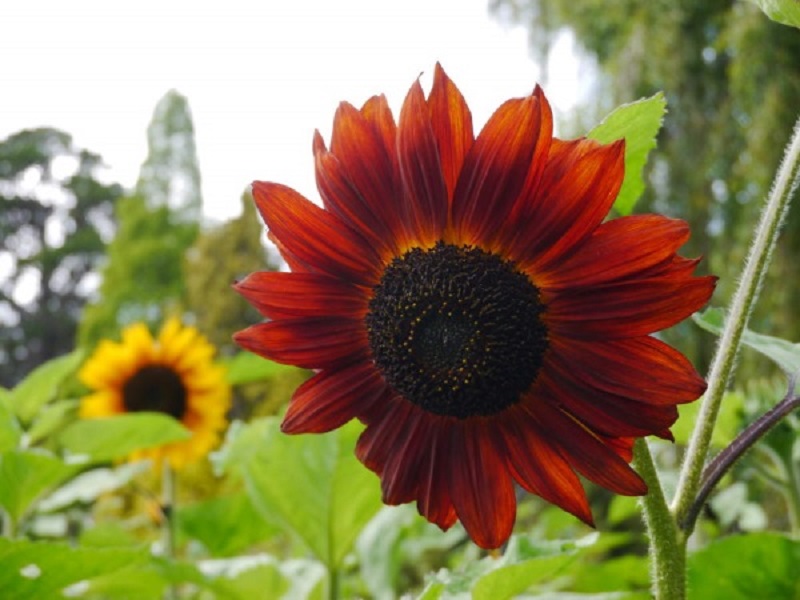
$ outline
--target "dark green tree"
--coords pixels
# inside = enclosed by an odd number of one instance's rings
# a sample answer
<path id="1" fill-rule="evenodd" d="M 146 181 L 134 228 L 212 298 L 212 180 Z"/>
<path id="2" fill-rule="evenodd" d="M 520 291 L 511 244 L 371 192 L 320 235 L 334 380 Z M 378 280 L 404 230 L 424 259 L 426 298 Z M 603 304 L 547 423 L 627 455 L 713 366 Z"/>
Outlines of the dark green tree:
<path id="1" fill-rule="evenodd" d="M 771 22 L 752 4 L 730 0 L 664 3 L 629 0 L 590 0 L 582 2 L 531 0 L 491 0 L 491 8 L 499 17 L 528 25 L 532 46 L 539 57 L 545 57 L 559 33 L 572 30 L 586 59 L 597 66 L 598 82 L 590 105 L 578 108 L 596 117 L 615 105 L 663 90 L 668 98 L 668 112 L 657 149 L 649 161 L 649 188 L 637 209 L 642 212 L 653 210 L 689 220 L 694 236 L 684 252 L 707 257 L 702 266 L 721 277 L 716 302 L 723 303 L 733 290 L 753 224 L 797 115 L 800 92 L 800 37 L 795 29 Z M 784 284 L 799 279 L 800 264 L 793 258 L 800 249 L 800 238 L 785 237 L 771 273 L 770 294 L 760 303 L 754 326 L 797 339 L 800 333 L 791 309 L 800 302 L 798 286 Z M 704 335 L 696 343 L 701 359 L 709 356 L 713 343 Z M 794 231 L 800 224 L 800 211 L 794 211 L 787 228 Z M 692 329 L 685 325 L 682 334 Z"/>
<path id="2" fill-rule="evenodd" d="M 114 229 L 113 205 L 123 192 L 119 185 L 102 183 L 98 178 L 102 162 L 99 156 L 75 146 L 67 133 L 49 128 L 20 131 L 0 143 L 0 385 L 11 386 L 38 364 L 73 349 L 79 317 L 89 295 L 96 286 L 96 271 Z"/>
<path id="3" fill-rule="evenodd" d="M 186 98 L 171 90 L 158 103 L 148 129 L 148 155 L 142 166 L 134 193 L 118 203 L 116 214 L 119 228 L 109 247 L 107 261 L 102 272 L 103 277 L 98 296 L 86 310 L 80 327 L 79 342 L 91 346 L 102 338 L 115 336 L 120 327 L 135 321 L 143 321 L 157 329 L 168 314 L 181 313 L 186 309 L 187 293 L 183 266 L 186 253 L 197 237 L 202 202 L 193 124 Z"/>
<path id="4" fill-rule="evenodd" d="M 235 219 L 200 234 L 196 242 L 187 255 L 187 285 L 189 306 L 199 328 L 222 353 L 229 354 L 236 350 L 231 338 L 233 333 L 263 319 L 241 296 L 231 289 L 232 283 L 254 271 L 275 270 L 278 266 L 269 261 L 261 241 L 263 226 L 255 210 L 250 191 L 242 195 L 242 214 Z"/>

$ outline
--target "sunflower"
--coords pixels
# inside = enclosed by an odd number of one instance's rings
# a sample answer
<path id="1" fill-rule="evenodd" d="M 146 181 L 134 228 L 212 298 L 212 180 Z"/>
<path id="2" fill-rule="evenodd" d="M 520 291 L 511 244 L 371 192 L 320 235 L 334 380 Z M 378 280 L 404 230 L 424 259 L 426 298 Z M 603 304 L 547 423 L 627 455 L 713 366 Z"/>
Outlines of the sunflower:
<path id="1" fill-rule="evenodd" d="M 130 456 L 131 460 L 148 458 L 158 463 L 166 459 L 172 467 L 179 468 L 206 455 L 215 446 L 226 423 L 226 415 L 230 402 L 230 390 L 221 367 L 212 363 L 215 348 L 195 328 L 182 326 L 179 320 L 172 318 L 165 323 L 157 339 L 153 339 L 147 327 L 140 322 L 123 329 L 121 343 L 104 340 L 79 371 L 79 379 L 94 392 L 81 400 L 80 416 L 84 418 L 101 418 L 120 414 L 147 411 L 164 413 L 181 422 L 192 433 L 189 439 L 135 452 Z"/>
<path id="2" fill-rule="evenodd" d="M 684 355 L 649 335 L 679 322 L 708 302 L 716 278 L 692 276 L 698 262 L 675 254 L 690 234 L 685 222 L 656 215 L 629 216 L 604 222 L 624 179 L 624 141 L 603 145 L 588 139 L 566 141 L 552 137 L 552 112 L 542 90 L 502 103 L 475 138 L 469 109 L 458 89 L 437 63 L 431 92 L 426 98 L 418 80 L 410 87 L 396 124 L 384 96 L 373 96 L 359 109 L 345 102 L 338 106 L 329 149 L 317 131 L 313 144 L 316 178 L 323 209 L 283 184 L 256 181 L 253 196 L 271 236 L 293 272 L 254 272 L 234 287 L 269 319 L 235 334 L 240 346 L 275 361 L 313 369 L 317 372 L 296 390 L 281 426 L 286 433 L 326 432 L 358 417 L 366 426 L 355 448 L 360 461 L 380 476 L 384 502 L 394 504 L 416 501 L 419 513 L 445 530 L 460 519 L 471 538 L 482 548 L 497 548 L 509 538 L 516 515 L 515 483 L 592 525 L 592 514 L 579 475 L 620 495 L 644 495 L 647 485 L 629 465 L 635 438 L 652 434 L 669 439 L 679 404 L 697 399 L 706 386 Z"/>

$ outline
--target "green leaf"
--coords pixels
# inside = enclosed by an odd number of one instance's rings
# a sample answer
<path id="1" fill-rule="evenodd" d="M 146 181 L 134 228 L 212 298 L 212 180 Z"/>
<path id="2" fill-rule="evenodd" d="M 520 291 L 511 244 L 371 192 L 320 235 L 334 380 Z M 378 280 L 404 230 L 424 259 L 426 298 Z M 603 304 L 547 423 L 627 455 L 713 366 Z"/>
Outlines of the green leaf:
<path id="1" fill-rule="evenodd" d="M 768 598 L 772 600 L 797 600 L 800 596 L 800 580 L 797 569 L 800 564 L 800 542 L 776 533 L 755 533 L 728 537 L 717 541 L 690 556 L 688 560 L 688 585 L 691 600 L 750 600 L 756 598 Z"/>
<path id="2" fill-rule="evenodd" d="M 9 397 L 10 407 L 23 422 L 28 423 L 36 416 L 41 407 L 55 398 L 60 387 L 66 378 L 73 374 L 79 367 L 84 357 L 83 351 L 76 350 L 71 353 L 51 360 L 41 365 L 29 374 L 26 378 L 10 391 Z"/>
<path id="3" fill-rule="evenodd" d="M 771 19 L 782 24 L 800 28 L 800 1 L 796 0 L 749 0 L 761 8 L 762 11 Z"/>
<path id="4" fill-rule="evenodd" d="M 229 556 L 242 551 L 255 544 L 273 537 L 278 530 L 276 526 L 269 524 L 257 513 L 245 491 L 230 495 L 218 497 L 190 505 L 180 507 L 177 513 L 177 530 L 185 536 L 200 541 L 212 556 Z"/>
<path id="5" fill-rule="evenodd" d="M 190 438 L 190 432 L 178 421 L 171 416 L 159 413 L 140 412 L 119 415 L 107 418 L 89 419 L 77 421 L 65 428 L 59 437 L 61 444 L 73 454 L 86 456 L 95 461 L 103 461 L 123 458 L 134 451 L 185 440 Z"/>
<path id="6" fill-rule="evenodd" d="M 10 540 L 0 538 L 0 589 L 5 597 L 17 600 L 39 600 L 43 598 L 62 598 L 61 590 L 72 584 L 103 574 L 117 571 L 132 564 L 147 560 L 147 549 L 113 549 L 73 548 L 64 543 L 35 542 L 24 540 Z"/>
<path id="7" fill-rule="evenodd" d="M 391 598 L 401 584 L 401 575 L 409 576 L 409 565 L 425 564 L 433 555 L 447 555 L 452 549 L 462 545 L 466 535 L 462 527 L 458 525 L 443 533 L 440 529 L 420 516 L 416 508 L 410 504 L 396 506 L 384 506 L 364 528 L 358 537 L 355 546 L 362 579 L 374 598 Z"/>
<path id="8" fill-rule="evenodd" d="M 220 362 L 226 367 L 227 380 L 230 385 L 238 385 L 267 380 L 286 372 L 298 370 L 297 367 L 285 365 L 268 360 L 254 354 L 247 352 L 241 352 L 232 358 Z"/>
<path id="9" fill-rule="evenodd" d="M 28 444 L 34 445 L 50 435 L 74 418 L 76 409 L 79 405 L 79 401 L 74 399 L 68 399 L 54 402 L 44 407 L 35 419 L 27 432 Z"/>
<path id="10" fill-rule="evenodd" d="M 61 459 L 43 451 L 35 450 L 13 450 L 0 455 L 0 504 L 15 522 L 19 520 L 31 506 L 37 498 L 67 478 L 75 472 L 76 467 L 65 464 Z"/>
<path id="11" fill-rule="evenodd" d="M 1 397 L 0 400 L 0 454 L 17 447 L 21 438 L 21 429 L 15 416 L 6 403 Z"/>
<path id="12" fill-rule="evenodd" d="M 625 138 L 625 178 L 613 208 L 622 215 L 630 215 L 645 186 L 641 176 L 650 151 L 656 146 L 656 136 L 661 128 L 666 108 L 666 101 L 663 94 L 660 92 L 651 97 L 618 107 L 599 124 L 588 133 L 587 137 L 603 143 L 609 143 Z"/>
<path id="13" fill-rule="evenodd" d="M 254 505 L 268 520 L 277 519 L 302 539 L 318 559 L 330 568 L 336 568 L 352 546 L 356 536 L 381 506 L 379 485 L 375 476 L 358 462 L 354 455 L 354 447 L 361 428 L 354 422 L 328 434 L 293 436 L 281 434 L 277 418 L 268 417 L 241 427 L 238 435 L 229 440 L 230 444 L 221 454 L 225 467 L 241 473 Z"/>
<path id="14" fill-rule="evenodd" d="M 771 359 L 788 374 L 792 375 L 800 373 L 800 344 L 796 344 L 780 338 L 761 334 L 745 329 L 742 336 L 742 343 Z M 717 308 L 708 308 L 702 313 L 695 313 L 692 318 L 700 327 L 717 335 L 721 334 L 724 325 L 725 315 L 724 310 Z"/>
<path id="15" fill-rule="evenodd" d="M 471 561 L 459 570 L 440 569 L 428 583 L 420 598 L 434 600 L 440 598 L 469 597 L 475 600 L 493 600 L 497 598 L 514 598 L 540 583 L 547 582 L 548 590 L 552 592 L 555 579 L 562 587 L 571 581 L 567 568 L 590 549 L 600 537 L 594 533 L 578 540 L 565 542 L 559 541 L 543 542 L 532 537 L 513 535 L 504 554 L 500 559 L 488 557 L 478 561 Z"/>

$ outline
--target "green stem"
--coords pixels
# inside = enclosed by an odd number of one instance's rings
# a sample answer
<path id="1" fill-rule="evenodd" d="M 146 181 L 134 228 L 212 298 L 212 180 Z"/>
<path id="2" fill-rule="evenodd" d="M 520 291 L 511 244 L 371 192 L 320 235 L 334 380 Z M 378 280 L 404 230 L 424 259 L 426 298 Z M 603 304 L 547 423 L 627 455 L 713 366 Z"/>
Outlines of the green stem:
<path id="1" fill-rule="evenodd" d="M 329 581 L 328 596 L 329 600 L 338 600 L 339 596 L 339 571 L 337 567 L 329 567 Z"/>
<path id="2" fill-rule="evenodd" d="M 643 438 L 636 441 L 634 457 L 634 467 L 647 483 L 648 492 L 643 498 L 643 514 L 650 541 L 651 576 L 653 584 L 653 595 L 658 600 L 684 600 L 686 596 L 686 550 L 682 535 L 668 507 L 647 442 Z"/>
<path id="3" fill-rule="evenodd" d="M 800 118 L 794 129 L 792 137 L 761 216 L 739 285 L 733 297 L 716 353 L 712 363 L 708 380 L 708 386 L 689 445 L 679 480 L 673 507 L 677 522 L 683 523 L 687 534 L 693 530 L 694 520 L 686 518 L 697 494 L 706 460 L 711 438 L 723 396 L 732 372 L 741 339 L 771 259 L 781 225 L 797 183 L 800 170 Z"/>
<path id="4" fill-rule="evenodd" d="M 163 556 L 170 561 L 174 561 L 175 557 L 175 513 L 176 505 L 175 482 L 176 479 L 175 472 L 167 460 L 164 460 L 162 467 L 162 515 L 163 519 L 162 524 L 162 534 Z M 166 590 L 166 597 L 170 600 L 178 599 L 178 592 L 177 588 L 174 584 L 170 584 Z"/>

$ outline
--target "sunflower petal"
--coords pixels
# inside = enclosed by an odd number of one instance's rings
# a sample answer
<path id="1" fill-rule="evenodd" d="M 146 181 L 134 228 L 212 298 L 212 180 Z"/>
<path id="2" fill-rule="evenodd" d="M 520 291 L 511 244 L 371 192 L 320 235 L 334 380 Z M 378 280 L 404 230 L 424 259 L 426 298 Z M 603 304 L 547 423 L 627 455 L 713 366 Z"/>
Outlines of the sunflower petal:
<path id="1" fill-rule="evenodd" d="M 368 302 L 362 289 L 336 278 L 322 274 L 274 272 L 254 272 L 235 284 L 234 288 L 265 316 L 272 319 L 292 317 L 313 316 L 322 314 L 337 315 L 353 318 L 363 317 L 367 310 Z"/>
<path id="2" fill-rule="evenodd" d="M 429 442 L 428 453 L 420 471 L 419 492 L 417 505 L 419 513 L 431 522 L 437 525 L 443 530 L 449 529 L 457 520 L 457 515 L 451 499 L 447 481 L 447 473 L 451 467 L 449 462 L 450 454 L 450 437 L 445 423 L 440 423 L 438 427 L 433 431 Z"/>
<path id="3" fill-rule="evenodd" d="M 386 385 L 381 376 L 369 362 L 362 362 L 340 369 L 321 371 L 305 382 L 295 391 L 281 426 L 283 433 L 322 433 L 338 428 L 351 420 L 381 397 Z"/>
<path id="4" fill-rule="evenodd" d="M 449 484 L 451 497 L 458 517 L 475 543 L 483 549 L 499 548 L 510 536 L 516 515 L 516 500 L 511 478 L 494 442 L 490 425 L 481 421 L 466 419 L 455 422 L 450 429 L 451 436 Z"/>
<path id="5" fill-rule="evenodd" d="M 638 474 L 614 451 L 604 444 L 601 440 L 559 409 L 550 405 L 549 402 L 539 402 L 536 406 L 536 418 L 544 429 L 550 433 L 551 441 L 557 445 L 571 467 L 595 483 L 612 491 L 624 495 L 644 495 L 647 491 L 647 486 Z"/>
<path id="6" fill-rule="evenodd" d="M 546 270 L 549 264 L 586 239 L 600 224 L 608 213 L 620 189 L 624 175 L 624 141 L 603 145 L 588 139 L 569 141 L 553 139 L 537 195 L 531 199 L 526 207 L 520 207 L 518 221 L 526 224 L 516 229 L 514 242 L 509 244 L 511 252 L 525 270 Z"/>
<path id="7" fill-rule="evenodd" d="M 362 284 L 373 284 L 378 280 L 381 261 L 369 245 L 338 218 L 317 206 L 290 188 L 279 184 L 258 181 L 253 183 L 253 195 L 258 209 L 270 230 L 292 254 L 304 262 L 336 277 Z"/>
<path id="8" fill-rule="evenodd" d="M 707 276 L 681 280 L 669 279 L 627 280 L 589 288 L 567 291 L 547 301 L 547 322 L 551 332 L 575 339 L 606 339 L 640 337 L 653 333 L 676 324 L 704 306 L 714 291 L 716 277 Z"/>
<path id="9" fill-rule="evenodd" d="M 657 215 L 638 215 L 614 219 L 601 225 L 574 254 L 561 263 L 549 265 L 549 271 L 537 271 L 536 276 L 537 285 L 550 289 L 586 287 L 628 278 L 649 270 L 657 272 L 659 267 L 668 265 L 673 261 L 675 251 L 689 239 L 689 229 L 686 222 Z"/>
<path id="10" fill-rule="evenodd" d="M 400 113 L 397 144 L 400 170 L 404 191 L 404 205 L 406 212 L 407 229 L 422 246 L 432 245 L 441 238 L 446 226 L 448 215 L 448 197 L 436 140 L 422 89 L 418 81 L 412 86 L 407 95 Z"/>
<path id="11" fill-rule="evenodd" d="M 446 74 L 438 62 L 435 67 L 433 84 L 428 100 L 428 106 L 431 121 L 439 152 L 448 198 L 452 201 L 454 190 L 466 156 L 474 141 L 471 112 L 459 90 Z"/>
<path id="12" fill-rule="evenodd" d="M 335 117 L 330 153 L 315 143 L 315 151 L 318 185 L 326 206 L 348 222 L 359 232 L 379 247 L 387 246 L 396 255 L 405 238 L 402 219 L 397 215 L 402 201 L 399 195 L 399 174 L 393 145 L 387 146 L 381 130 L 368 120 L 363 113 L 348 103 L 341 103 Z"/>
<path id="13" fill-rule="evenodd" d="M 551 358 L 567 368 L 573 380 L 582 382 L 588 387 L 645 403 L 660 405 L 680 404 L 696 400 L 705 390 L 706 384 L 685 356 L 660 340 L 648 336 L 626 339 L 591 341 L 554 339 L 551 344 Z"/>
<path id="14" fill-rule="evenodd" d="M 242 347 L 255 353 L 280 363 L 294 365 L 304 368 L 333 368 L 367 357 L 369 353 L 365 330 L 361 321 L 336 317 L 321 317 L 317 318 L 296 318 L 257 324 L 236 333 L 233 339 Z"/>
<path id="15" fill-rule="evenodd" d="M 467 155 L 454 194 L 452 210 L 456 241 L 468 244 L 484 244 L 491 238 L 497 236 L 526 184 L 536 185 L 528 181 L 532 172 L 536 180 L 545 163 L 551 136 L 551 122 L 543 118 L 542 104 L 538 96 L 532 95 L 525 98 L 509 100 L 499 107 L 486 124 Z"/>

